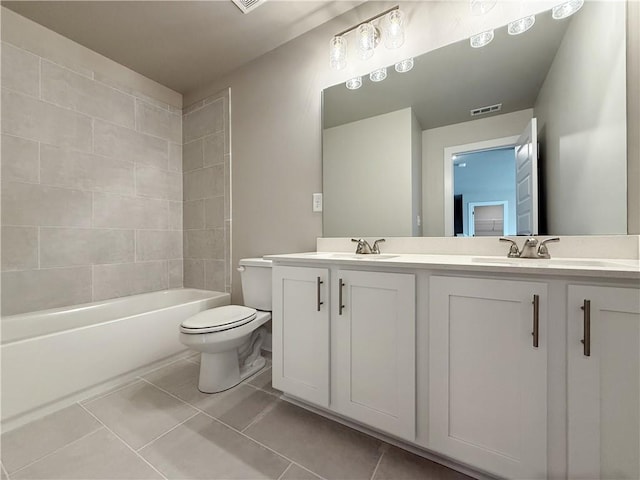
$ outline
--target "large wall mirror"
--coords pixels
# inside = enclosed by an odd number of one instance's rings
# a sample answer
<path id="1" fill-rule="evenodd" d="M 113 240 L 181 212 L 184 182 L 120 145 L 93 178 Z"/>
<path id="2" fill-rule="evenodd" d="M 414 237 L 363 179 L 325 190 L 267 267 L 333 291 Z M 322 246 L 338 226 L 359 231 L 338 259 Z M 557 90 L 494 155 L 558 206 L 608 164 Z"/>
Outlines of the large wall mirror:
<path id="1" fill-rule="evenodd" d="M 349 90 L 341 83 L 323 91 L 323 236 L 328 237 L 367 236 L 468 236 L 518 234 L 555 234 L 570 235 L 627 234 L 626 16 L 624 2 L 586 2 L 582 9 L 567 20 L 553 21 L 550 11 L 537 15 L 535 25 L 526 33 L 512 37 L 505 27 L 496 30 L 493 42 L 482 48 L 471 48 L 468 39 L 415 57 L 413 70 L 401 74 L 390 68 L 387 80 L 375 83 L 364 77 L 361 89 Z M 488 112 L 470 112 L 487 107 Z"/>

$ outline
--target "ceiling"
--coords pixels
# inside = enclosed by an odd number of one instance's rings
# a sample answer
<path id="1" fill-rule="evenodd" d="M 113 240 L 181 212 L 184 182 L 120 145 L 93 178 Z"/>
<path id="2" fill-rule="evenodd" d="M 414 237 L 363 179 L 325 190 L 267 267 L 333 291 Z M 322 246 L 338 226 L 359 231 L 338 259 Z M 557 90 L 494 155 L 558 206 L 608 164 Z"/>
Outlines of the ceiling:
<path id="1" fill-rule="evenodd" d="M 411 106 L 423 130 L 464 122 L 474 119 L 485 118 L 494 114 L 470 117 L 471 109 L 502 103 L 502 109 L 496 115 L 522 110 L 533 106 L 568 26 L 570 20 L 559 22 L 552 19 L 550 12 L 537 15 L 535 26 L 522 35 L 514 36 L 508 35 L 505 27 L 495 30 L 495 40 L 485 47 L 477 49 L 471 48 L 467 39 L 424 54 L 416 58 L 414 68 L 409 73 L 399 74 L 390 67 L 387 80 L 374 84 L 367 78 L 363 78 L 363 86 L 357 90 L 348 90 L 343 83 L 324 90 L 324 127 L 328 128 L 390 112 Z"/>
<path id="2" fill-rule="evenodd" d="M 230 0 L 210 1 L 3 1 L 2 5 L 131 69 L 183 94 L 214 81 L 252 60 L 362 3 L 364 0 L 344 0 L 330 1 L 300 0 L 292 1 L 268 0 L 247 14 L 242 13 Z"/>

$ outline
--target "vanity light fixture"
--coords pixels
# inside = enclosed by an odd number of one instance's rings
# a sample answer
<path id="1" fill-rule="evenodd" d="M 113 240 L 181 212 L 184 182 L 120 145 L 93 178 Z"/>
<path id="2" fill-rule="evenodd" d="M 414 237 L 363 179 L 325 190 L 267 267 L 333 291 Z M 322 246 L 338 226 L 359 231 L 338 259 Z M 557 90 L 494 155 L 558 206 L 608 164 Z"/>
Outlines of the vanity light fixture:
<path id="1" fill-rule="evenodd" d="M 370 75 L 370 80 L 373 82 L 380 82 L 386 79 L 387 77 L 387 69 L 386 67 L 382 67 L 371 72 Z"/>
<path id="2" fill-rule="evenodd" d="M 477 34 L 470 37 L 470 44 L 472 48 L 480 48 L 485 46 L 491 42 L 494 38 L 494 30 L 488 30 Z"/>
<path id="3" fill-rule="evenodd" d="M 584 0 L 570 0 L 555 6 L 552 9 L 552 15 L 553 19 L 558 20 L 566 18 L 572 15 L 578 11 L 584 5 Z"/>
<path id="4" fill-rule="evenodd" d="M 387 48 L 397 48 L 403 45 L 405 37 L 404 26 L 404 15 L 398 5 L 343 31 L 335 35 L 330 42 L 330 68 L 337 70 L 345 68 L 347 64 L 347 43 L 346 36 L 355 31 L 355 39 L 354 43 L 358 58 L 365 60 L 373 56 L 375 49 L 383 39 Z"/>
<path id="5" fill-rule="evenodd" d="M 362 85 L 362 77 L 358 76 L 348 80 L 345 84 L 347 88 L 351 90 L 355 90 L 361 87 Z"/>
<path id="6" fill-rule="evenodd" d="M 401 73 L 405 73 L 409 71 L 413 68 L 414 64 L 414 60 L 413 58 L 410 58 L 403 60 L 395 64 L 395 68 L 396 72 Z"/>
<path id="7" fill-rule="evenodd" d="M 531 15 L 519 19 L 508 24 L 508 35 L 518 35 L 523 33 L 530 29 L 535 23 L 535 15 Z"/>

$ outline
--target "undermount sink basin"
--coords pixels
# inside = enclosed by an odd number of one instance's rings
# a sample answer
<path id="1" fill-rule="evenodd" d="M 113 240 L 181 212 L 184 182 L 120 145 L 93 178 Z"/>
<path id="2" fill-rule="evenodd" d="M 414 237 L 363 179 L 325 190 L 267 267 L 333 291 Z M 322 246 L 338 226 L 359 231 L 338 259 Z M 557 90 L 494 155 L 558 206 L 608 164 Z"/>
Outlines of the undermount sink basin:
<path id="1" fill-rule="evenodd" d="M 540 266 L 575 267 L 592 267 L 607 268 L 624 267 L 624 263 L 615 261 L 591 259 L 575 259 L 571 258 L 553 259 L 507 258 L 491 257 L 473 257 L 471 261 L 475 263 L 496 264 L 524 266 Z"/>
<path id="2" fill-rule="evenodd" d="M 384 260 L 398 257 L 398 255 L 388 254 L 360 254 L 340 253 L 336 253 L 331 255 L 332 258 L 340 259 L 359 260 Z"/>

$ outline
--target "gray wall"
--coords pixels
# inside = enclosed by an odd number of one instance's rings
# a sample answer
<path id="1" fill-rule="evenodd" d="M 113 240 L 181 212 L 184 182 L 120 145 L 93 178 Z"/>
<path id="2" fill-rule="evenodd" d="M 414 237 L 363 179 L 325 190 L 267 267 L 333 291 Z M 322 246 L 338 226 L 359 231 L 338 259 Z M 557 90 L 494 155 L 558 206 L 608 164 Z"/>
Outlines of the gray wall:
<path id="1" fill-rule="evenodd" d="M 3 8 L 2 13 L 2 282 L 2 314 L 7 315 L 182 286 L 182 118 L 180 109 L 153 98 L 149 94 L 176 100 L 163 87 Z"/>
<path id="2" fill-rule="evenodd" d="M 231 197 L 230 185 L 229 96 L 229 92 L 226 88 L 222 93 L 215 94 L 185 110 L 183 118 L 184 232 L 184 286 L 212 290 L 229 292 L 231 288 L 230 245 L 231 221 L 230 201 Z"/>
<path id="3" fill-rule="evenodd" d="M 413 122 L 415 117 L 411 108 L 405 109 L 326 129 L 323 136 L 324 217 L 324 235 L 330 237 L 412 236 L 413 228 L 414 179 L 412 178 L 414 161 Z"/>
<path id="4" fill-rule="evenodd" d="M 625 3 L 616 2 L 587 2 L 580 13 L 572 19 L 534 106 L 534 115 L 538 120 L 539 138 L 542 149 L 541 156 L 544 163 L 548 230 L 554 234 L 627 234 L 627 180 L 625 30 Z M 620 54 L 611 56 L 612 50 Z"/>

